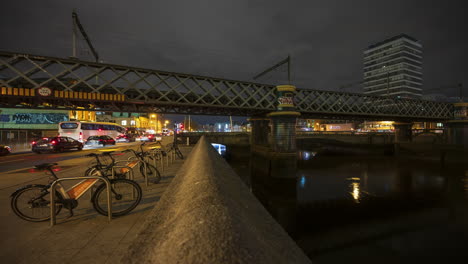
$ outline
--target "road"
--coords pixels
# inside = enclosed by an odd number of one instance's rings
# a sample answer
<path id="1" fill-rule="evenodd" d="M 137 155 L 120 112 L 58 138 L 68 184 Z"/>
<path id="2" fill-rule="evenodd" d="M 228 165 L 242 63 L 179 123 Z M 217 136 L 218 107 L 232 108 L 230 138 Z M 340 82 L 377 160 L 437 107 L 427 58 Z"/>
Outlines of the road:
<path id="1" fill-rule="evenodd" d="M 47 184 L 48 176 L 43 172 L 32 172 L 31 169 L 33 165 L 45 162 L 58 162 L 61 170 L 57 172 L 59 177 L 76 176 L 82 176 L 92 159 L 83 155 L 87 153 L 113 149 L 120 150 L 138 147 L 139 143 L 121 143 L 107 148 L 44 154 L 26 153 L 0 157 L 0 216 L 2 220 L 0 227 L 0 258 L 3 263 L 111 263 L 118 258 L 140 230 L 141 223 L 160 198 L 184 161 L 177 159 L 162 171 L 162 181 L 158 184 L 151 184 L 147 187 L 138 171 L 135 175 L 135 179 L 143 188 L 143 198 L 137 208 L 128 215 L 113 219 L 109 224 L 106 216 L 98 215 L 91 206 L 89 194 L 85 194 L 79 201 L 79 206 L 75 208 L 73 217 L 67 218 L 69 210 L 64 210 L 57 216 L 57 226 L 49 227 L 49 222 L 34 223 L 25 221 L 17 217 L 10 208 L 10 194 L 20 187 L 29 184 Z M 181 149 L 185 156 L 189 153 L 190 148 L 181 145 Z M 163 145 L 171 142 L 172 138 L 168 137 L 163 140 Z M 124 159 L 133 154 L 128 153 L 118 158 Z"/>
<path id="2" fill-rule="evenodd" d="M 78 151 L 74 149 L 65 151 L 61 153 L 54 152 L 50 153 L 38 154 L 31 152 L 22 153 L 18 154 L 13 154 L 5 156 L 0 156 L 0 173 L 5 172 L 9 172 L 26 168 L 30 168 L 37 164 L 48 162 L 55 162 L 59 163 L 62 161 L 79 158 L 83 157 L 87 153 L 103 151 L 108 151 L 112 150 L 119 151 L 123 150 L 131 146 L 135 146 L 141 144 L 141 142 L 135 142 L 131 143 L 118 143 L 115 145 L 97 148 L 89 148 L 85 147 L 82 151 Z M 163 137 L 162 144 L 164 145 L 169 143 L 173 141 L 173 137 Z M 151 144 L 155 142 L 149 142 L 146 144 Z"/>

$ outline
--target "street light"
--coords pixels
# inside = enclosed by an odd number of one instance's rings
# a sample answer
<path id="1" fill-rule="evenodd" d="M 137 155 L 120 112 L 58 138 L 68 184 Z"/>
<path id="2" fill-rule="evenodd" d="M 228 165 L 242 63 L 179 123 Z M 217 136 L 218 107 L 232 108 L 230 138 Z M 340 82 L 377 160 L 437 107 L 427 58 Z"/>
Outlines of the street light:
<path id="1" fill-rule="evenodd" d="M 165 128 L 167 128 L 167 124 L 170 122 L 167 120 L 165 120 L 164 125 Z"/>
<path id="2" fill-rule="evenodd" d="M 152 127 L 152 129 L 157 130 L 157 123 L 156 121 L 156 125 Z M 155 116 L 157 115 L 153 114 L 152 113 L 151 118 L 155 119 L 157 117 Z M 153 123 L 153 121 L 150 122 Z"/>

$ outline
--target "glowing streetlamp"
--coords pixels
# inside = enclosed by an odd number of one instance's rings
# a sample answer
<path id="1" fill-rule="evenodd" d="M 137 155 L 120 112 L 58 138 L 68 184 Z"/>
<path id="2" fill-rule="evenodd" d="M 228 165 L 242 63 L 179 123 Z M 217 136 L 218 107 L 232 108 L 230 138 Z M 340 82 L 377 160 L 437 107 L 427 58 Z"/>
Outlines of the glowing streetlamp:
<path id="1" fill-rule="evenodd" d="M 153 114 L 152 113 L 151 118 L 155 119 L 157 117 L 155 116 L 157 115 Z M 157 120 L 155 126 L 154 126 L 151 128 L 157 130 Z M 150 123 L 153 123 L 152 119 Z"/>

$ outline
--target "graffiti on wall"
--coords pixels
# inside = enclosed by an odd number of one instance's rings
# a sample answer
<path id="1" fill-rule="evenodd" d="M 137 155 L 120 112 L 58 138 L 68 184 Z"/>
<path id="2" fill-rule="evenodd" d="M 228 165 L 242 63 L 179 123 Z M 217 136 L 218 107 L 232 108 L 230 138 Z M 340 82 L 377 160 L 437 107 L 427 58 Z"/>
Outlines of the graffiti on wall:
<path id="1" fill-rule="evenodd" d="M 13 122 L 17 124 L 58 124 L 59 122 L 68 121 L 68 115 L 63 113 L 18 113 L 11 116 L 11 120 L 5 121 L 8 122 Z"/>
<path id="2" fill-rule="evenodd" d="M 10 122 L 10 115 L 4 114 L 0 114 L 0 122 Z"/>

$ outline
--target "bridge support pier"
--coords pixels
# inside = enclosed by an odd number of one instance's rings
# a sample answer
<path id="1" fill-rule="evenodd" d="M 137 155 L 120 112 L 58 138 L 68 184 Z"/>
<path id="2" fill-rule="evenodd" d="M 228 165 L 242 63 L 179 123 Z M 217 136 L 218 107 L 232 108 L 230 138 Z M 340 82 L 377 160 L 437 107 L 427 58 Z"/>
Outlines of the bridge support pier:
<path id="1" fill-rule="evenodd" d="M 268 142 L 270 129 L 269 126 L 270 120 L 269 118 L 253 117 L 248 120 L 251 124 L 251 134 L 250 143 L 252 146 L 257 145 L 264 146 L 268 146 L 269 144 L 269 140 Z"/>
<path id="2" fill-rule="evenodd" d="M 271 140 L 271 149 L 273 153 L 271 161 L 271 176 L 277 178 L 295 178 L 296 176 L 297 165 L 296 142 L 296 120 L 300 113 L 295 111 L 294 100 L 294 96 L 296 91 L 296 87 L 291 85 L 280 85 L 276 87 L 277 89 L 277 94 L 278 102 L 277 111 L 269 113 L 268 115 L 271 119 Z"/>
<path id="3" fill-rule="evenodd" d="M 454 120 L 449 121 L 445 123 L 447 130 L 447 134 L 446 138 L 448 144 L 455 146 L 462 147 L 468 150 L 468 103 L 455 103 Z"/>
<path id="4" fill-rule="evenodd" d="M 395 129 L 394 150 L 395 155 L 398 155 L 400 152 L 400 144 L 403 143 L 411 142 L 412 140 L 412 123 L 399 123 L 395 122 L 393 125 Z"/>
<path id="5" fill-rule="evenodd" d="M 251 174 L 252 190 L 262 202 L 265 207 L 274 217 L 290 234 L 294 234 L 295 230 L 297 198 L 296 197 L 296 175 L 297 167 L 296 136 L 295 132 L 296 120 L 300 113 L 295 111 L 293 96 L 294 96 L 296 89 L 293 85 L 279 85 L 277 89 L 278 106 L 276 111 L 268 114 L 269 119 L 253 118 L 249 119 L 252 123 L 251 168 Z"/>

